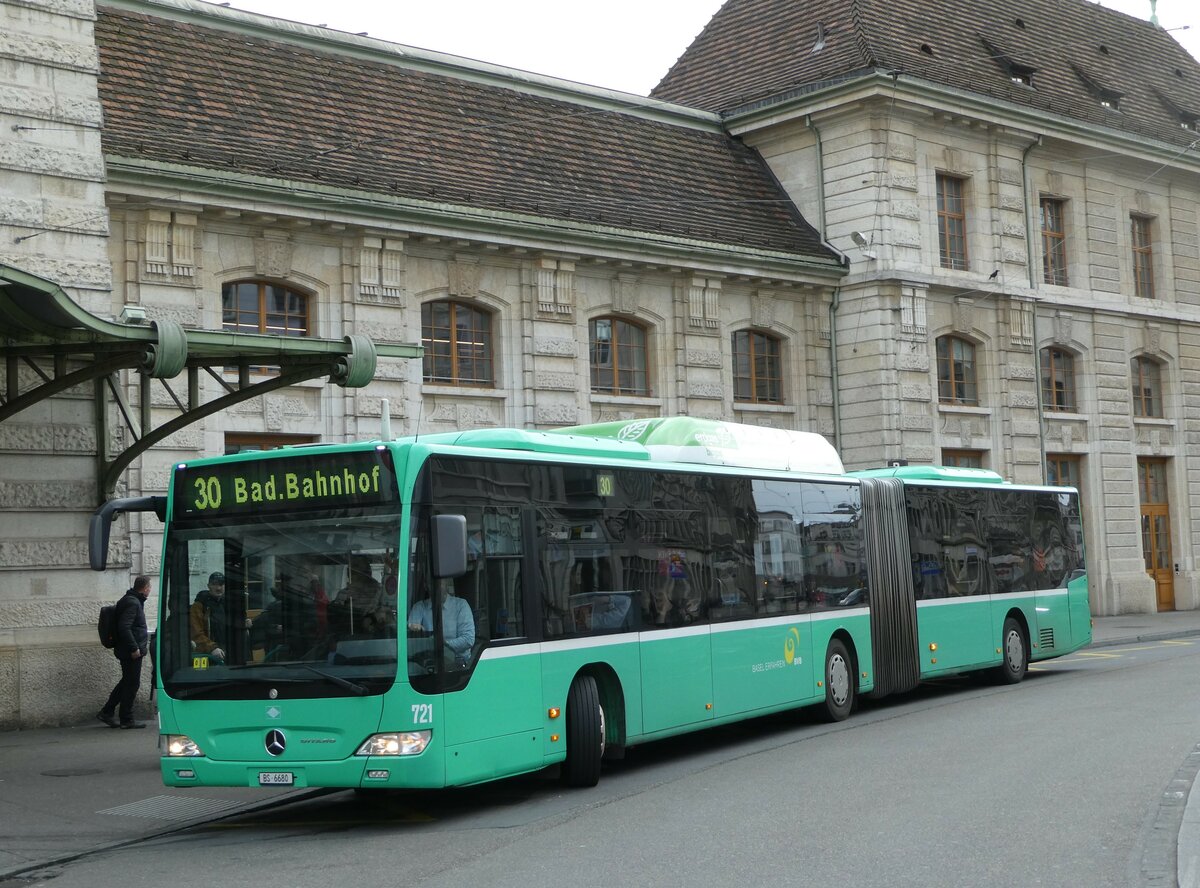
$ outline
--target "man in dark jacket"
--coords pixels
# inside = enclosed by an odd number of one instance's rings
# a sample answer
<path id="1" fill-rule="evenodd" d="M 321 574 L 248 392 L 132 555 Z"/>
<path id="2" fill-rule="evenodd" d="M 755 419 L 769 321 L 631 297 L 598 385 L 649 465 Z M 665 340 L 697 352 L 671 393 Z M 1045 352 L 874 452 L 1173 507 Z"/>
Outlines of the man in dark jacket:
<path id="1" fill-rule="evenodd" d="M 150 593 L 150 580 L 145 576 L 137 576 L 132 588 L 128 590 L 116 606 L 116 642 L 113 650 L 121 665 L 121 678 L 112 691 L 106 703 L 97 715 L 98 719 L 113 728 L 133 729 L 145 728 L 145 723 L 133 720 L 133 707 L 140 684 L 142 663 L 148 651 L 148 631 L 144 611 L 144 603 Z M 116 716 L 119 712 L 119 722 Z"/>

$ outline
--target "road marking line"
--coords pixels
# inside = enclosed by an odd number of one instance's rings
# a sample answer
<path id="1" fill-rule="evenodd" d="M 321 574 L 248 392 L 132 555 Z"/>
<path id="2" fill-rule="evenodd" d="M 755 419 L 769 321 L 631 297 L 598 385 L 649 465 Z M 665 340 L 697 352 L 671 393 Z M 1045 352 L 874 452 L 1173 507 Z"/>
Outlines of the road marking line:
<path id="1" fill-rule="evenodd" d="M 1118 654 L 1095 652 L 1078 652 L 1076 656 L 1110 659 L 1120 658 L 1122 655 Z"/>

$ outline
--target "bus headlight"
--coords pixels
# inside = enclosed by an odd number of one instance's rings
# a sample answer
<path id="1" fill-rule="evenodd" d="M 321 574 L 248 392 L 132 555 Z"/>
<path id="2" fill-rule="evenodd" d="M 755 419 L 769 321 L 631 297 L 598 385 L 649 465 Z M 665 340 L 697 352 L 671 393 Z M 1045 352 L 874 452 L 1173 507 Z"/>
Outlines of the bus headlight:
<path id="1" fill-rule="evenodd" d="M 164 757 L 198 757 L 203 755 L 202 751 L 193 740 L 185 735 L 165 735 L 164 752 Z"/>
<path id="2" fill-rule="evenodd" d="M 409 732 L 383 733 L 370 736 L 356 751 L 356 756 L 392 756 L 415 755 L 422 753 L 430 741 L 432 732 L 428 730 Z"/>

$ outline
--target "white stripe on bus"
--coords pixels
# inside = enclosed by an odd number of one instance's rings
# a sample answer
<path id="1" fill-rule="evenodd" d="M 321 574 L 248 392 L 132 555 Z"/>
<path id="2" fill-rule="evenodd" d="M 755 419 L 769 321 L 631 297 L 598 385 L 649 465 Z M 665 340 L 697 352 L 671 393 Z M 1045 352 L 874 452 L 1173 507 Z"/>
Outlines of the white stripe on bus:
<path id="1" fill-rule="evenodd" d="M 638 642 L 647 643 L 674 639 L 745 630 L 785 626 L 803 623 L 866 616 L 870 613 L 867 607 L 837 611 L 802 614 L 781 615 L 749 620 L 741 620 L 668 629 L 644 631 L 640 633 L 619 633 L 596 636 L 571 638 L 524 644 L 507 644 L 485 648 L 479 659 L 500 659 L 537 653 L 547 653 L 603 647 Z"/>
<path id="2" fill-rule="evenodd" d="M 1024 599 L 1068 596 L 1068 590 L 1064 588 L 1042 590 L 974 595 L 959 596 L 922 600 L 916 602 L 917 608 L 932 607 L 985 601 L 992 602 L 1000 602 Z"/>

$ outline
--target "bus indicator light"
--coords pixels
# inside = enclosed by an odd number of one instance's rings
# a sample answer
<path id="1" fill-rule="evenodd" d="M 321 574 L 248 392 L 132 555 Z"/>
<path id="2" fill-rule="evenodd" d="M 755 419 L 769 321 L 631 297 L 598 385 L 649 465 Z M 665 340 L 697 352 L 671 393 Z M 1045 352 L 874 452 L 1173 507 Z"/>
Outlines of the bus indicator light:
<path id="1" fill-rule="evenodd" d="M 557 707 L 551 707 L 548 711 L 548 717 L 553 720 L 558 718 L 561 713 L 560 709 Z"/>
<path id="2" fill-rule="evenodd" d="M 929 646 L 930 651 L 933 652 L 937 651 L 938 648 L 936 643 L 930 643 Z"/>
<path id="3" fill-rule="evenodd" d="M 713 703 L 706 703 L 706 711 L 711 711 L 713 707 Z"/>
<path id="4" fill-rule="evenodd" d="M 552 734 L 550 737 L 551 742 L 558 742 L 559 738 L 559 734 Z"/>

